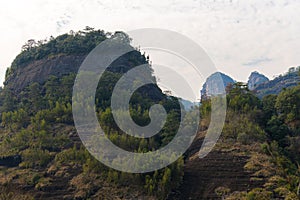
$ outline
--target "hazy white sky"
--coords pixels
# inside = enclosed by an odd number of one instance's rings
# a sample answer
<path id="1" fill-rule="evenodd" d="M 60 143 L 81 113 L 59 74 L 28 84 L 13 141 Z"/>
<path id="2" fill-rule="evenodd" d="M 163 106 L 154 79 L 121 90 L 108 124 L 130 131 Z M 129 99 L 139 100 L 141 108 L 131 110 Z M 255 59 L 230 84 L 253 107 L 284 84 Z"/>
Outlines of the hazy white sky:
<path id="1" fill-rule="evenodd" d="M 1 1 L 0 12 L 0 24 L 2 28 L 0 40 L 0 82 L 3 82 L 6 68 L 10 65 L 14 58 L 20 51 L 23 44 L 29 39 L 43 39 L 52 35 L 54 36 L 72 30 L 76 31 L 88 26 L 109 31 L 123 30 L 123 31 L 141 28 L 163 28 L 173 30 L 183 34 L 194 40 L 207 51 L 208 55 L 212 58 L 218 69 L 238 80 L 246 81 L 252 71 L 257 70 L 271 78 L 275 75 L 285 72 L 291 66 L 300 66 L 300 19 L 299 15 L 300 5 L 300 0 L 253 0 L 249 1 L 239 0 L 151 0 L 144 1 L 138 0 L 27 0 Z"/>

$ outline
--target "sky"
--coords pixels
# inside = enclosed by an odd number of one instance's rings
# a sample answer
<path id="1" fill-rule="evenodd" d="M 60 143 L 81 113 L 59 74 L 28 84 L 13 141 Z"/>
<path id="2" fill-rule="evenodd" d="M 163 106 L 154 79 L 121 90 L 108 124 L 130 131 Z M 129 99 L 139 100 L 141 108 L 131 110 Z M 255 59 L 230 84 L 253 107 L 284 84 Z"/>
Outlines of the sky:
<path id="1" fill-rule="evenodd" d="M 299 14 L 300 0 L 253 0 L 249 1 L 239 0 L 151 0 L 144 1 L 140 0 L 28 0 L 2 0 L 0 8 L 0 25 L 2 29 L 0 36 L 0 84 L 4 81 L 5 72 L 15 57 L 21 50 L 22 45 L 29 39 L 40 40 L 68 32 L 72 30 L 77 31 L 87 26 L 108 31 L 127 31 L 142 28 L 163 28 L 178 32 L 190 38 L 199 44 L 207 53 L 213 61 L 218 70 L 229 75 L 234 79 L 240 81 L 246 81 L 252 71 L 257 71 L 272 79 L 276 75 L 286 72 L 290 66 L 300 66 L 300 19 Z"/>

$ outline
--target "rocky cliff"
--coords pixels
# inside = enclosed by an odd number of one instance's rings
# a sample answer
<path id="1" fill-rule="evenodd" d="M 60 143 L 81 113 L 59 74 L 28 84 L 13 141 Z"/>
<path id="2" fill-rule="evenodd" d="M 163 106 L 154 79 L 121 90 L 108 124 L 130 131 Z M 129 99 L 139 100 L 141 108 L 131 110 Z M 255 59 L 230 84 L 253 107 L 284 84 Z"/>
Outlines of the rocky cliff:
<path id="1" fill-rule="evenodd" d="M 270 94 L 278 94 L 285 88 L 296 86 L 300 83 L 300 77 L 298 76 L 298 72 L 293 72 L 289 73 L 284 74 L 286 75 L 281 75 L 274 79 L 266 82 L 264 82 L 256 86 L 254 90 L 253 90 L 256 95 L 260 98 Z"/>
<path id="2" fill-rule="evenodd" d="M 36 82 L 41 84 L 45 82 L 51 75 L 61 77 L 67 74 L 72 73 L 76 73 L 86 56 L 84 55 L 56 55 L 56 56 L 44 58 L 40 60 L 37 60 L 19 67 L 12 73 L 6 77 L 5 86 L 13 91 L 18 93 L 31 83 Z"/>
<path id="3" fill-rule="evenodd" d="M 50 76 L 55 76 L 59 78 L 72 73 L 76 73 L 87 55 L 87 54 L 76 54 L 70 55 L 60 54 L 47 57 L 39 60 L 35 60 L 31 62 L 23 64 L 18 67 L 8 74 L 4 83 L 5 87 L 9 88 L 12 92 L 18 93 L 26 87 L 32 83 L 36 82 L 40 84 L 44 83 L 48 80 Z M 113 72 L 119 73 L 123 73 L 135 66 L 137 61 L 140 63 L 145 63 L 146 61 L 144 57 L 137 51 L 133 51 L 129 53 L 122 56 L 117 59 L 109 66 L 107 70 Z"/>
<path id="4" fill-rule="evenodd" d="M 236 83 L 235 82 L 231 77 L 220 72 L 216 72 L 207 78 L 205 83 L 203 84 L 201 92 L 201 97 L 202 99 L 205 98 L 222 93 L 223 93 L 224 89 L 230 84 Z"/>
<path id="5" fill-rule="evenodd" d="M 248 86 L 249 90 L 253 90 L 259 85 L 267 82 L 270 80 L 267 77 L 262 74 L 261 74 L 256 71 L 254 72 L 252 72 L 248 80 Z"/>
<path id="6" fill-rule="evenodd" d="M 285 88 L 296 86 L 300 83 L 300 78 L 298 74 L 298 70 L 294 69 L 296 70 L 291 70 L 283 75 L 280 75 L 272 80 L 270 80 L 265 76 L 256 71 L 251 73 L 247 83 L 249 90 L 253 91 L 254 94 L 260 98 L 262 98 L 267 95 L 272 94 L 278 94 Z M 236 82 L 229 76 L 219 72 L 216 72 L 207 78 L 206 82 L 203 84 L 201 92 L 201 98 L 206 98 L 212 96 L 216 94 L 220 94 L 224 88 L 230 84 L 232 84 Z M 221 77 L 221 82 L 220 80 Z"/>

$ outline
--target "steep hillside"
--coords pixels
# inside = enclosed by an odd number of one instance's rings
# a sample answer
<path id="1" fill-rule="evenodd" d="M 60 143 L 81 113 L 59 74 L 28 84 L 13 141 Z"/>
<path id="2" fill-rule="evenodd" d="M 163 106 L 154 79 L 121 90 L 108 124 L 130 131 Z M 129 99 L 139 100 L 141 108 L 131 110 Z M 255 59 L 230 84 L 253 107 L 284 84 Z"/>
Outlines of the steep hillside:
<path id="1" fill-rule="evenodd" d="M 0 183 L 1 199 L 123 199 L 158 199 L 165 198 L 171 190 L 178 186 L 182 177 L 183 162 L 182 158 L 165 168 L 157 171 L 145 174 L 133 174 L 121 172 L 108 168 L 93 157 L 82 144 L 75 130 L 72 113 L 72 91 L 76 72 L 89 50 L 105 38 L 112 37 L 115 45 L 130 45 L 129 37 L 125 33 L 105 34 L 101 31 L 89 29 L 75 33 L 62 35 L 43 43 L 36 44 L 31 42 L 26 45 L 6 73 L 5 85 L 0 94 L 1 125 L 0 130 Z M 136 138 L 123 133 L 115 123 L 110 106 L 111 98 L 114 86 L 123 74 L 135 66 L 148 63 L 148 59 L 133 47 L 131 52 L 123 55 L 113 62 L 104 73 L 99 81 L 96 93 L 96 109 L 100 124 L 111 141 L 125 150 L 141 153 L 159 148 L 169 142 L 173 137 L 177 129 L 180 118 L 179 101 L 174 97 L 170 97 L 163 94 L 156 84 L 148 84 L 138 89 L 132 96 L 130 100 L 130 110 L 132 118 L 137 124 L 144 125 L 149 123 L 149 108 L 154 104 L 158 103 L 166 107 L 167 115 L 167 121 L 163 129 L 156 137 L 149 139 Z M 144 73 L 152 77 L 152 70 L 149 64 Z"/>
<path id="2" fill-rule="evenodd" d="M 5 86 L 13 91 L 18 92 L 22 91 L 26 87 L 30 85 L 30 83 L 36 82 L 40 84 L 44 83 L 48 80 L 50 76 L 63 77 L 61 76 L 67 75 L 71 73 L 76 73 L 86 56 L 84 55 L 53 55 L 55 56 L 44 58 L 39 60 L 35 60 L 22 66 L 18 68 L 12 73 L 8 76 L 6 78 L 5 82 Z"/>
<path id="3" fill-rule="evenodd" d="M 225 148 L 225 146 L 219 145 L 204 158 L 200 159 L 198 155 L 198 152 L 201 146 L 205 132 L 202 131 L 189 149 L 190 154 L 187 156 L 184 171 L 183 183 L 177 190 L 170 194 L 168 199 L 171 200 L 175 199 L 177 200 L 188 199 L 192 200 L 205 199 L 220 199 L 223 197 L 218 192 L 218 190 L 225 192 L 224 196 L 234 192 L 249 191 L 255 188 L 261 187 L 263 185 L 264 181 L 260 179 L 256 179 L 256 176 L 250 171 L 244 168 L 251 156 L 244 153 L 248 151 L 246 148 L 242 150 L 243 146 L 235 147 L 234 146 Z"/>
<path id="4" fill-rule="evenodd" d="M 239 199 L 243 200 L 280 199 L 299 199 L 299 190 L 300 186 L 299 175 L 299 140 L 300 116 L 299 112 L 300 104 L 300 86 L 290 88 L 283 91 L 277 96 L 273 95 L 267 96 L 261 100 L 258 98 L 242 84 L 237 83 L 228 88 L 227 102 L 228 106 L 224 128 L 216 146 L 205 158 L 200 159 L 197 155 L 206 132 L 201 131 L 186 154 L 183 182 L 177 190 L 172 191 L 168 199 L 219 199 L 234 200 Z M 207 127 L 210 120 L 210 103 L 211 99 L 202 100 L 201 109 L 202 119 L 200 123 L 202 127 Z"/>

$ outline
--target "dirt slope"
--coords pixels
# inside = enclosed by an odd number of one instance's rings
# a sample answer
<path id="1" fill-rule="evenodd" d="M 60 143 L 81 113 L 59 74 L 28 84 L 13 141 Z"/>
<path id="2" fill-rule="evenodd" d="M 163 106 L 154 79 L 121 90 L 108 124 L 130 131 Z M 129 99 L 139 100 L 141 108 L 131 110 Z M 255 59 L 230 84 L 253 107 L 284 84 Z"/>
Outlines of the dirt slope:
<path id="1" fill-rule="evenodd" d="M 248 191 L 253 188 L 260 187 L 262 183 L 257 181 L 250 181 L 251 173 L 244 170 L 244 166 L 249 158 L 248 156 L 239 155 L 233 152 L 218 150 L 214 150 L 208 154 L 205 158 L 201 159 L 198 156 L 198 152 L 201 146 L 203 139 L 197 138 L 189 149 L 189 154 L 187 157 L 184 169 L 184 175 L 183 182 L 179 189 L 173 192 L 169 196 L 168 200 L 189 200 L 212 199 L 221 199 L 221 197 L 217 196 L 214 190 L 219 187 L 223 187 L 230 188 L 230 192 L 237 191 Z"/>

